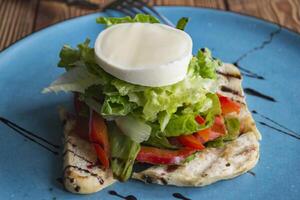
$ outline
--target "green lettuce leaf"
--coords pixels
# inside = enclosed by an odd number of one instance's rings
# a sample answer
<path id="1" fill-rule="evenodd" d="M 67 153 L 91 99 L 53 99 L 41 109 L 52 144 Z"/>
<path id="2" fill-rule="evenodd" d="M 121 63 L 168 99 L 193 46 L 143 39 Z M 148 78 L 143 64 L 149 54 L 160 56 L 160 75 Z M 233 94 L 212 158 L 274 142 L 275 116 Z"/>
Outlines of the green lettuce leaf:
<path id="1" fill-rule="evenodd" d="M 132 173 L 132 171 L 133 165 L 137 155 L 140 150 L 140 144 L 133 141 L 128 137 L 122 133 L 120 131 L 114 123 L 109 123 L 108 126 L 109 134 L 109 138 L 111 150 L 111 168 L 113 172 L 115 178 L 116 178 L 121 181 L 125 181 L 129 179 Z"/>
<path id="2" fill-rule="evenodd" d="M 102 82 L 98 77 L 93 74 L 89 73 L 86 67 L 81 66 L 70 69 L 62 75 L 48 87 L 42 90 L 43 93 L 54 92 L 64 91 L 65 92 L 70 92 L 68 91 L 84 93 L 85 89 L 93 85 L 101 84 Z"/>
<path id="3" fill-rule="evenodd" d="M 109 117 L 116 116 L 125 116 L 129 114 L 131 112 L 137 107 L 135 103 L 133 103 L 129 102 L 128 97 L 119 95 L 113 95 L 109 96 L 105 96 L 105 99 L 101 109 L 101 115 L 105 117 L 105 116 Z"/>
<path id="4" fill-rule="evenodd" d="M 182 17 L 182 18 L 178 20 L 176 27 L 176 28 L 182 30 L 183 32 L 186 26 L 189 21 L 189 18 L 185 17 Z"/>
<path id="5" fill-rule="evenodd" d="M 158 125 L 156 124 L 152 124 L 152 131 L 150 136 L 148 140 L 144 142 L 143 143 L 143 144 L 160 148 L 175 149 L 179 148 L 171 144 L 170 143 L 169 141 L 162 131 L 160 131 L 160 129 Z"/>
<path id="6" fill-rule="evenodd" d="M 170 120 L 165 130 L 165 135 L 168 137 L 172 137 L 182 135 L 188 135 L 193 133 L 197 131 L 205 129 L 209 127 L 213 124 L 215 116 L 221 114 L 221 107 L 219 102 L 218 97 L 216 94 L 208 93 L 206 96 L 207 101 L 211 102 L 211 106 L 209 109 L 202 113 L 200 111 L 190 112 L 186 114 L 183 114 L 183 112 L 187 113 L 185 108 L 180 114 L 174 114 Z M 195 117 L 200 113 L 202 114 L 200 115 L 205 117 L 205 124 L 201 125 L 196 122 Z M 206 101 L 202 102 L 205 103 Z M 197 102 L 196 105 L 197 107 Z"/>
<path id="7" fill-rule="evenodd" d="M 225 123 L 227 131 L 227 135 L 224 136 L 224 141 L 230 141 L 235 139 L 239 136 L 240 130 L 240 124 L 239 119 L 235 118 L 225 118 Z"/>
<path id="8" fill-rule="evenodd" d="M 199 50 L 196 57 L 193 57 L 190 64 L 189 71 L 188 73 L 193 75 L 196 76 L 200 76 L 204 78 L 215 79 L 216 79 L 217 75 L 216 74 L 216 69 L 223 64 L 218 60 L 213 58 L 209 49 L 205 48 L 204 48 L 200 50 Z"/>
<path id="9" fill-rule="evenodd" d="M 224 138 L 222 137 L 220 137 L 212 141 L 210 141 L 205 144 L 206 147 L 213 148 L 219 148 L 224 146 Z"/>
<path id="10" fill-rule="evenodd" d="M 148 140 L 149 137 L 151 133 L 151 126 L 150 126 L 143 121 L 137 118 L 136 118 L 129 115 L 124 117 L 119 117 L 115 119 L 115 121 L 120 130 L 132 140 L 138 143 Z"/>
<path id="11" fill-rule="evenodd" d="M 156 18 L 154 16 L 143 14 L 138 14 L 133 18 L 132 18 L 129 16 L 119 18 L 113 17 L 100 17 L 96 19 L 96 22 L 100 24 L 103 24 L 107 26 L 111 26 L 116 24 L 125 23 L 132 23 L 136 22 L 145 23 L 160 23 L 160 21 Z"/>
<path id="12" fill-rule="evenodd" d="M 143 107 L 143 116 L 145 120 L 152 121 L 156 120 L 157 116 L 160 112 L 165 111 L 170 115 L 176 112 L 179 107 L 186 106 L 191 106 L 196 104 L 209 92 L 214 93 L 217 89 L 217 82 L 210 79 L 204 79 L 200 76 L 196 77 L 191 77 L 187 76 L 184 80 L 172 85 L 158 88 L 149 88 L 144 91 L 145 100 L 145 104 Z M 200 108 L 202 106 L 196 105 Z"/>
<path id="13" fill-rule="evenodd" d="M 225 136 L 220 137 L 213 141 L 207 142 L 205 145 L 208 147 L 212 147 L 216 148 L 223 147 L 225 142 L 230 141 L 236 139 L 239 135 L 240 126 L 240 122 L 239 122 L 238 118 L 225 118 L 225 122 L 227 133 Z"/>

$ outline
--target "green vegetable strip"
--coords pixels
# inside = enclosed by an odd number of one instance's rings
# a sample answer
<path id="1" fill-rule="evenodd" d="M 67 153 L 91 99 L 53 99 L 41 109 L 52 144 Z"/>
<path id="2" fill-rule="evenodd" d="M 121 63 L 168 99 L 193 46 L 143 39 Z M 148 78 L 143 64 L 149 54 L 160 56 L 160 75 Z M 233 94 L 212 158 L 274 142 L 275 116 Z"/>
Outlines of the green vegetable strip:
<path id="1" fill-rule="evenodd" d="M 125 181 L 129 179 L 131 175 L 134 162 L 138 153 L 140 150 L 140 144 L 133 141 L 128 137 L 121 133 L 114 123 L 110 123 L 108 127 L 109 133 L 109 138 L 111 150 L 111 165 L 114 176 L 120 180 L 121 181 Z"/>
<path id="2" fill-rule="evenodd" d="M 177 22 L 176 28 L 182 30 L 183 32 L 189 20 L 189 18 L 183 17 Z"/>

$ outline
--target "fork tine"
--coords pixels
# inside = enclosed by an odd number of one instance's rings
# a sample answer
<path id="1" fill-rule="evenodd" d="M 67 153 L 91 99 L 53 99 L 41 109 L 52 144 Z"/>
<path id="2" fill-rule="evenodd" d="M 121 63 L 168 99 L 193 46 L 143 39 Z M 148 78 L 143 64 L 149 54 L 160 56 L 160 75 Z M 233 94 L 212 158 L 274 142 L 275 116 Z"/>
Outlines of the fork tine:
<path id="1" fill-rule="evenodd" d="M 150 14 L 146 9 L 145 11 L 144 6 L 137 1 L 133 0 L 128 0 L 130 1 L 130 5 L 134 7 L 131 7 L 137 10 L 142 13 L 150 15 L 148 14 Z"/>
<path id="2" fill-rule="evenodd" d="M 114 9 L 132 17 L 141 12 L 141 13 L 148 14 L 152 14 L 148 11 L 150 11 L 162 20 L 162 22 L 170 26 L 174 26 L 175 25 L 164 16 L 155 10 L 156 9 L 148 4 L 149 0 L 116 0 L 114 1 L 103 8 L 103 10 L 112 9 Z M 146 7 L 147 9 L 147 10 L 145 9 Z"/>
<path id="3" fill-rule="evenodd" d="M 126 15 L 127 15 L 133 18 L 137 13 L 130 9 L 124 8 L 126 7 L 118 6 L 115 8 L 118 12 L 119 11 L 125 14 Z"/>
<path id="4" fill-rule="evenodd" d="M 156 10 L 156 9 L 143 1 L 138 0 L 134 2 L 136 2 L 139 3 L 148 9 L 156 15 L 166 24 L 170 26 L 174 27 L 174 24 L 163 15 L 161 14 L 157 11 Z"/>
<path id="5" fill-rule="evenodd" d="M 124 0 L 117 0 L 115 1 L 114 1 L 110 3 L 103 8 L 104 11 L 110 9 L 116 10 L 122 12 L 122 13 L 131 17 L 133 17 L 138 13 L 129 8 L 129 6 L 124 6 Z"/>
<path id="6" fill-rule="evenodd" d="M 148 4 L 149 0 L 144 1 L 142 0 L 126 0 L 131 2 L 131 5 L 135 5 L 133 6 L 140 8 L 138 9 L 142 11 L 142 12 L 146 14 L 151 14 L 145 10 L 144 7 L 146 8 L 156 15 L 166 24 L 170 26 L 173 26 L 174 28 L 174 24 L 170 21 L 164 16 L 158 12 L 151 6 Z"/>
<path id="7" fill-rule="evenodd" d="M 121 6 L 125 9 L 131 12 L 135 15 L 139 13 L 139 11 L 136 7 L 132 7 L 130 3 L 125 0 L 126 1 L 122 1 Z"/>

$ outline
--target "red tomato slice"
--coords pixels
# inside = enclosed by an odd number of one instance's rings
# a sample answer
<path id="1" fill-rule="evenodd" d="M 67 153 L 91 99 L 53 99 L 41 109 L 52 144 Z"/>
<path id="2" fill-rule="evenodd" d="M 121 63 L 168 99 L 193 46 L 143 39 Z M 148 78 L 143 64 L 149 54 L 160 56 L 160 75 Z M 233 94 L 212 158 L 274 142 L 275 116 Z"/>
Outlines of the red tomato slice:
<path id="1" fill-rule="evenodd" d="M 210 139 L 210 135 L 211 129 L 209 128 L 202 130 L 195 133 L 194 134 L 194 135 L 196 138 L 198 140 L 203 144 L 209 141 Z"/>
<path id="2" fill-rule="evenodd" d="M 109 143 L 108 139 L 107 128 L 103 119 L 100 115 L 93 111 L 92 111 L 90 116 L 89 129 L 89 135 L 90 141 L 93 145 L 96 151 L 99 160 L 105 168 L 109 168 Z"/>
<path id="3" fill-rule="evenodd" d="M 137 156 L 136 160 L 140 162 L 152 164 L 165 164 L 169 165 L 173 164 L 177 164 L 181 163 L 184 159 L 196 151 L 195 149 L 190 149 L 186 148 L 178 150 L 171 150 L 155 148 L 155 147 L 142 146 L 140 151 Z"/>
<path id="4" fill-rule="evenodd" d="M 201 125 L 205 123 L 205 119 L 203 117 L 199 115 L 198 114 L 195 118 L 195 119 L 197 122 L 198 123 Z"/>
<path id="5" fill-rule="evenodd" d="M 211 131 L 214 132 L 220 133 L 222 135 L 226 134 L 226 128 L 223 117 L 221 116 L 216 116 L 215 119 L 213 126 L 211 127 Z"/>
<path id="6" fill-rule="evenodd" d="M 214 140 L 223 135 L 226 134 L 226 128 L 225 126 L 223 117 L 219 116 L 216 116 L 215 119 L 213 126 L 207 129 L 199 131 L 193 135 L 203 144 L 206 143 L 206 142 Z"/>
<path id="7" fill-rule="evenodd" d="M 193 149 L 202 150 L 206 147 L 193 135 L 182 135 L 184 136 L 180 136 L 177 138 L 178 140 L 183 146 L 188 147 Z"/>
<path id="8" fill-rule="evenodd" d="M 225 115 L 229 113 L 235 112 L 239 113 L 240 112 L 240 108 L 241 108 L 240 104 L 234 101 L 233 101 L 229 98 L 219 94 L 218 95 L 221 106 L 223 116 L 224 115 Z"/>

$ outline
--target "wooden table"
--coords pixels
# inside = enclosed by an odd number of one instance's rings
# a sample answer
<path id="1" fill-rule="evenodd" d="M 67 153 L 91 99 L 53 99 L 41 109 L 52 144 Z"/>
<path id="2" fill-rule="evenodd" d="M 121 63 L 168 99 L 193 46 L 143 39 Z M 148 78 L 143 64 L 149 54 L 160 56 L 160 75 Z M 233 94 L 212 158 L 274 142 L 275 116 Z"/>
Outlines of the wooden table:
<path id="1" fill-rule="evenodd" d="M 0 51 L 21 38 L 31 33 L 55 23 L 77 16 L 84 15 L 95 11 L 67 5 L 61 0 L 0 0 Z M 170 5 L 207 7 L 237 12 L 258 17 L 274 22 L 298 32 L 300 32 L 300 0 L 152 0 L 151 3 L 157 5 Z M 90 1 L 99 3 L 102 7 L 110 1 L 108 0 L 92 0 Z"/>

